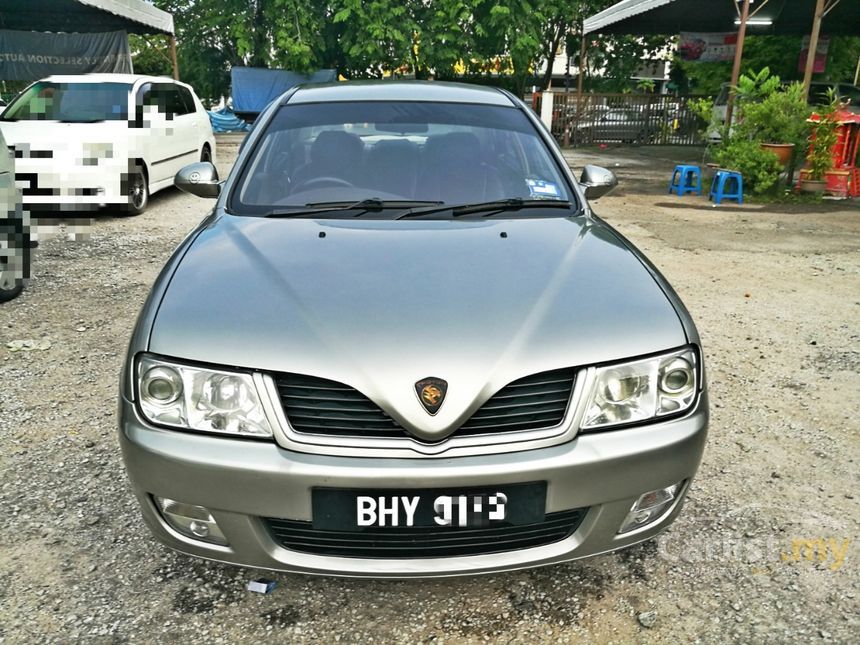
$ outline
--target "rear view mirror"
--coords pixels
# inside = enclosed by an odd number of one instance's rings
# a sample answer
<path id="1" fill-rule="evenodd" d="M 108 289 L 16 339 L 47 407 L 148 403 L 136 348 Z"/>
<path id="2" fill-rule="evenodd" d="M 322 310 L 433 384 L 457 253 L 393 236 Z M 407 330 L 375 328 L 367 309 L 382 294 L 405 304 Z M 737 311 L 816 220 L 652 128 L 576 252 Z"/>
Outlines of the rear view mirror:
<path id="1" fill-rule="evenodd" d="M 216 198 L 220 195 L 221 187 L 217 170 L 211 162 L 197 162 L 184 167 L 175 175 L 174 182 L 175 186 L 185 192 L 199 197 L 210 198 Z"/>
<path id="2" fill-rule="evenodd" d="M 585 194 L 587 199 L 597 199 L 613 190 L 618 184 L 618 180 L 612 171 L 598 166 L 590 165 L 586 165 L 584 168 L 580 178 L 580 183 L 585 189 Z"/>

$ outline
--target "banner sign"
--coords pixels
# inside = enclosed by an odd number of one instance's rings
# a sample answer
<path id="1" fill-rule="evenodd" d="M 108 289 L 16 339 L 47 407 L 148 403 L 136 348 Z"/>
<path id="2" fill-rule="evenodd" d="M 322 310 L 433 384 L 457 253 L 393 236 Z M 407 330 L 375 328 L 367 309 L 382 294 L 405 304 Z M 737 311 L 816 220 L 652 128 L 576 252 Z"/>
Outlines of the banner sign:
<path id="1" fill-rule="evenodd" d="M 681 32 L 678 50 L 680 56 L 684 61 L 705 62 L 728 61 L 734 60 L 737 40 L 737 32 L 703 33 Z"/>
<path id="2" fill-rule="evenodd" d="M 125 31 L 93 33 L 58 33 L 6 30 L 0 29 L 0 78 L 7 80 L 35 81 L 53 74 L 77 74 L 103 72 L 108 73 L 133 73 L 127 35 Z"/>
<path id="3" fill-rule="evenodd" d="M 818 41 L 814 59 L 813 73 L 818 74 L 825 72 L 826 62 L 829 46 L 830 38 L 826 36 L 821 36 Z M 803 39 L 799 61 L 798 70 L 801 74 L 805 72 L 810 42 L 810 36 L 806 35 Z"/>

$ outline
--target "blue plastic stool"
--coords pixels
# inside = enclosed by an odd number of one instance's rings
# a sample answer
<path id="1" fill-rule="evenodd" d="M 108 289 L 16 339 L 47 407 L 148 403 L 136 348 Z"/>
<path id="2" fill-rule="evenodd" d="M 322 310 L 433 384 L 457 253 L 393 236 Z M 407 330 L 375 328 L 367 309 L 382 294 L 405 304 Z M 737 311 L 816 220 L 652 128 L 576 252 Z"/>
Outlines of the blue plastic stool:
<path id="1" fill-rule="evenodd" d="M 670 194 L 674 192 L 681 196 L 688 193 L 702 194 L 701 172 L 699 166 L 689 165 L 676 165 L 671 179 L 669 185 L 668 191 Z"/>
<path id="2" fill-rule="evenodd" d="M 709 200 L 712 199 L 716 204 L 720 204 L 723 199 L 731 199 L 736 200 L 738 204 L 743 204 L 743 181 L 741 173 L 734 171 L 720 169 L 716 172 L 713 178 L 709 194 Z"/>

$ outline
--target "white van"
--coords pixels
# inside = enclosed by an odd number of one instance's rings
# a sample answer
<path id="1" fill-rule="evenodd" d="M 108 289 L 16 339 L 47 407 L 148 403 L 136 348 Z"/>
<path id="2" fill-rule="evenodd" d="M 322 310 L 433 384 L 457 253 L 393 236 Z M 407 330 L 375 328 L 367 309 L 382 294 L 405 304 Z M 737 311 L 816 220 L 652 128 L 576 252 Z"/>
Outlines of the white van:
<path id="1" fill-rule="evenodd" d="M 33 210 L 87 210 L 102 206 L 114 206 L 128 214 L 138 214 L 145 209 L 151 194 L 172 184 L 174 175 L 183 166 L 196 161 L 214 161 L 215 143 L 208 115 L 190 86 L 168 78 L 121 74 L 91 74 L 70 76 L 52 76 L 30 85 L 7 106 L 0 117 L 0 129 L 16 159 L 16 182 L 22 191 L 25 206 Z"/>

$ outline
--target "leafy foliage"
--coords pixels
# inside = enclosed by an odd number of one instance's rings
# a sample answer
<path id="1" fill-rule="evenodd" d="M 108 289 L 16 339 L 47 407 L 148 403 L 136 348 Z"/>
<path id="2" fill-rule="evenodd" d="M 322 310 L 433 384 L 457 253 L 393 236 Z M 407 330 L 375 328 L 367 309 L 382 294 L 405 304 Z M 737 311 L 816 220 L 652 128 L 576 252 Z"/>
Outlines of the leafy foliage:
<path id="1" fill-rule="evenodd" d="M 374 78 L 403 75 L 486 81 L 490 79 L 521 94 L 543 64 L 550 63 L 564 45 L 576 69 L 580 20 L 612 4 L 614 0 L 154 0 L 154 5 L 173 14 L 177 32 L 179 68 L 182 79 L 190 82 L 204 99 L 216 100 L 229 93 L 229 69 L 235 65 L 285 68 L 301 72 L 331 67 L 346 78 Z M 639 66 L 643 54 L 665 43 L 665 39 L 651 39 L 646 43 L 632 37 L 590 37 L 586 87 L 620 89 L 629 86 L 629 76 Z M 165 38 L 133 38 L 132 47 L 137 71 L 169 75 L 171 70 Z M 538 83 L 549 84 L 551 68 Z"/>
<path id="2" fill-rule="evenodd" d="M 761 143 L 795 144 L 792 162 L 788 165 L 792 170 L 805 145 L 809 131 L 808 117 L 811 112 L 803 95 L 802 85 L 798 83 L 783 84 L 778 76 L 772 74 L 767 66 L 761 70 L 742 75 L 736 88 L 738 120 L 732 129 L 716 123 L 707 111 L 713 106 L 713 101 L 702 99 L 688 103 L 699 118 L 709 124 L 708 129 L 716 129 L 721 137 L 721 142 L 713 152 L 714 159 L 722 166 L 737 170 L 743 174 L 745 183 L 754 194 L 761 195 L 777 187 L 782 166 L 773 153 L 761 149 Z"/>
<path id="3" fill-rule="evenodd" d="M 820 181 L 824 179 L 825 173 L 833 168 L 833 160 L 832 151 L 838 140 L 837 130 L 838 126 L 836 114 L 841 106 L 838 97 L 831 89 L 828 93 L 830 101 L 819 114 L 819 120 L 815 125 L 809 139 L 810 144 L 808 158 L 809 179 Z"/>
<path id="4" fill-rule="evenodd" d="M 740 76 L 736 93 L 739 112 L 739 121 L 736 127 L 736 136 L 763 143 L 793 144 L 794 148 L 791 169 L 802 151 L 809 135 L 809 125 L 807 120 L 812 112 L 804 96 L 802 84 L 797 82 L 782 86 L 779 76 L 770 75 L 769 68 L 765 67 L 760 72 Z"/>
<path id="5" fill-rule="evenodd" d="M 777 185 L 782 166 L 776 156 L 769 152 L 761 149 L 759 142 L 738 137 L 723 142 L 713 153 L 714 159 L 722 167 L 740 172 L 743 176 L 745 188 L 750 190 L 755 194 L 767 193 Z"/>

